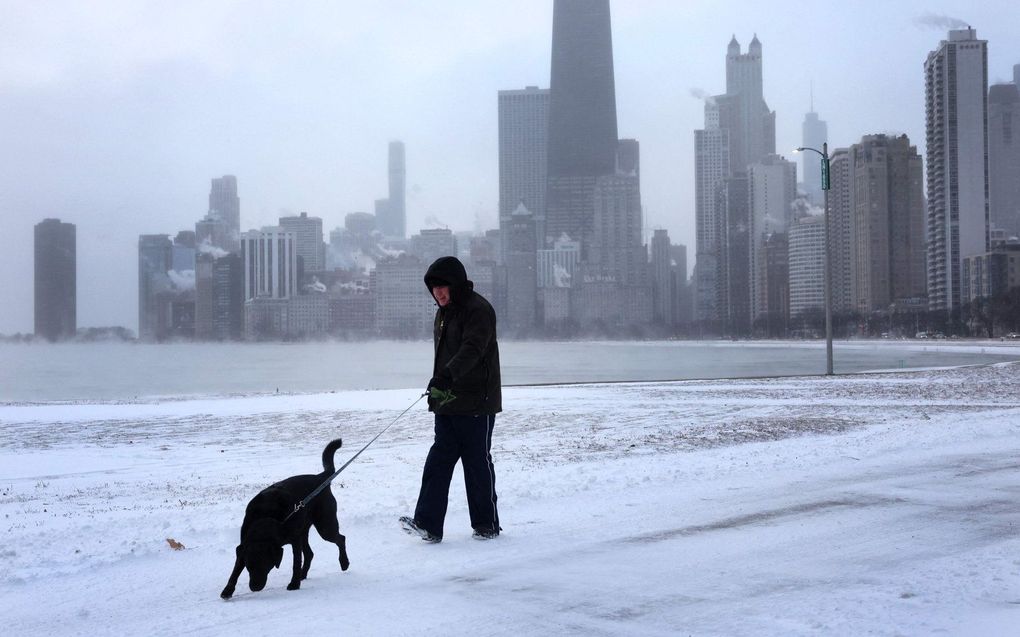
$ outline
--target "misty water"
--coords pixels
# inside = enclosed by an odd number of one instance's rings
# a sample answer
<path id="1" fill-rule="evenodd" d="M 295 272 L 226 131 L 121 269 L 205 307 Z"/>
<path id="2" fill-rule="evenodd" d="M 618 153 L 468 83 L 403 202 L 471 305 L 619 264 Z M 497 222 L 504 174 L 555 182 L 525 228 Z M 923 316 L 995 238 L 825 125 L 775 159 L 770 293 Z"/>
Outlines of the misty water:
<path id="1" fill-rule="evenodd" d="M 95 344 L 0 344 L 0 402 L 97 400 L 129 400 L 162 396 L 206 396 L 424 387 L 431 375 L 431 342 L 366 342 L 154 344 L 99 343 Z M 825 368 L 824 342 L 739 342 L 711 341 L 625 342 L 505 342 L 500 343 L 504 385 L 601 381 L 662 380 L 822 374 Z M 875 370 L 977 364 L 1020 359 L 1020 348 L 985 344 L 897 341 L 835 342 L 834 367 L 836 374 Z"/>

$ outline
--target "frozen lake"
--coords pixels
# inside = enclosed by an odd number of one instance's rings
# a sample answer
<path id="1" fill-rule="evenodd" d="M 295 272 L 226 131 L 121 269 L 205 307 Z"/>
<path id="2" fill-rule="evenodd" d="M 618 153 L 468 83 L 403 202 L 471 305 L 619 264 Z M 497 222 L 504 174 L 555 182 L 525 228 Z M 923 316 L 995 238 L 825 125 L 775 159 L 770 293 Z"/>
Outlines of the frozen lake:
<path id="1" fill-rule="evenodd" d="M 411 388 L 425 385 L 431 374 L 431 342 L 374 342 L 121 344 L 0 344 L 0 401 L 127 400 L 159 396 L 195 396 Z M 640 380 L 673 380 L 822 374 L 825 367 L 824 341 L 763 341 L 517 342 L 500 342 L 504 385 Z M 1020 343 L 993 341 L 836 341 L 834 348 L 834 370 L 838 374 L 875 370 L 940 367 L 1020 360 Z"/>

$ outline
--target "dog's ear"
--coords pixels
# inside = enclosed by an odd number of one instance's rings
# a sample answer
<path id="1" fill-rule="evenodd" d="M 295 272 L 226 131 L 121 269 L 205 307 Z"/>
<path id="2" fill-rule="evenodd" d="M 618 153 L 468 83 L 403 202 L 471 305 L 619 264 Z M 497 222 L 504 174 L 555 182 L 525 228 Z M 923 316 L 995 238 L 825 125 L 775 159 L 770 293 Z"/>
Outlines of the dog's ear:
<path id="1" fill-rule="evenodd" d="M 284 554 L 284 550 L 283 545 L 275 548 L 276 559 L 275 564 L 275 568 L 280 568 Z"/>

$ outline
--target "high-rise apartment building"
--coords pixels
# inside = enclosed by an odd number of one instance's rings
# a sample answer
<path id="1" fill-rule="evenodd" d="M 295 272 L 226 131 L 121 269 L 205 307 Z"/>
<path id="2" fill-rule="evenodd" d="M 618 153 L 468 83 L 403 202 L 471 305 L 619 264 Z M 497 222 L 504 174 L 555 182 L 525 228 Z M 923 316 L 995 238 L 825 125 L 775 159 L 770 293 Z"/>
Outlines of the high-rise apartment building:
<path id="1" fill-rule="evenodd" d="M 751 331 L 751 320 L 750 279 L 752 271 L 750 257 L 751 219 L 749 181 L 746 171 L 725 179 L 717 185 L 715 209 L 720 212 L 718 236 L 720 257 L 717 262 L 717 276 L 718 284 L 715 289 L 715 301 L 720 324 L 725 327 L 725 332 L 731 335 L 749 335 Z"/>
<path id="2" fill-rule="evenodd" d="M 371 276 L 371 287 L 376 300 L 376 326 L 381 335 L 393 337 L 422 337 L 431 333 L 436 307 L 436 303 L 423 282 L 423 274 L 428 265 L 412 255 L 405 254 L 380 261 Z"/>
<path id="3" fill-rule="evenodd" d="M 247 302 L 259 298 L 286 299 L 295 295 L 297 291 L 297 257 L 294 233 L 279 227 L 265 227 L 260 230 L 251 230 L 242 235 L 241 254 L 244 271 L 243 299 Z"/>
<path id="4" fill-rule="evenodd" d="M 1020 237 L 1020 89 L 1016 83 L 991 85 L 988 96 L 988 147 L 990 220 L 993 229 L 1003 230 L 1007 235 Z M 1020 74 L 1020 64 L 1016 68 Z"/>
<path id="5" fill-rule="evenodd" d="M 675 305 L 676 285 L 672 260 L 670 239 L 666 229 L 656 229 L 653 234 L 650 244 L 651 275 L 653 290 L 653 320 L 660 325 L 672 326 L 677 321 L 674 312 Z"/>
<path id="6" fill-rule="evenodd" d="M 506 270 L 506 326 L 511 332 L 525 334 L 536 324 L 537 318 L 537 225 L 535 215 L 521 203 L 501 228 L 505 241 L 504 257 Z"/>
<path id="7" fill-rule="evenodd" d="M 213 178 L 211 182 L 208 216 L 213 218 L 222 220 L 226 227 L 227 246 L 218 246 L 233 252 L 237 252 L 240 242 L 240 204 L 237 187 L 237 178 L 232 175 L 226 175 L 220 178 Z"/>
<path id="8" fill-rule="evenodd" d="M 279 217 L 279 227 L 285 231 L 294 234 L 294 249 L 304 266 L 299 269 L 303 272 L 322 272 L 325 268 L 325 246 L 323 240 L 322 218 L 316 217 L 309 217 L 307 212 L 301 212 L 299 216 Z"/>
<path id="9" fill-rule="evenodd" d="M 55 219 L 46 219 L 34 226 L 34 330 L 36 336 L 52 341 L 75 337 L 77 329 L 76 312 L 76 225 Z"/>
<path id="10" fill-rule="evenodd" d="M 639 180 L 637 173 L 620 173 L 599 177 L 596 182 L 594 199 L 595 213 L 591 247 L 588 262 L 597 266 L 601 276 L 615 280 L 618 284 L 628 286 L 647 284 L 647 253 L 642 243 L 642 222 Z"/>
<path id="11" fill-rule="evenodd" d="M 906 136 L 868 135 L 848 149 L 854 187 L 851 192 L 854 245 L 853 286 L 855 309 L 865 314 L 878 310 L 887 310 L 892 303 L 909 299 L 915 301 L 925 295 L 925 219 L 921 157 Z"/>
<path id="12" fill-rule="evenodd" d="M 976 31 L 969 28 L 949 31 L 948 38 L 928 55 L 924 65 L 926 94 L 927 214 L 927 289 L 930 309 L 950 312 L 961 307 L 961 283 L 966 274 L 960 270 L 964 257 L 986 253 L 989 248 L 989 190 L 987 144 L 987 41 L 977 39 Z"/>
<path id="13" fill-rule="evenodd" d="M 763 303 L 758 306 L 754 326 L 757 332 L 772 337 L 785 337 L 788 333 L 790 316 L 789 311 L 789 249 L 788 234 L 776 232 L 766 236 L 762 250 L 764 266 L 758 274 L 762 283 L 760 290 L 764 292 Z"/>
<path id="14" fill-rule="evenodd" d="M 297 258 L 294 233 L 277 226 L 248 231 L 242 235 L 240 253 L 243 270 L 244 328 L 246 339 L 278 338 L 290 334 L 290 301 L 297 296 Z"/>
<path id="15" fill-rule="evenodd" d="M 964 302 L 971 302 L 981 299 L 992 299 L 1020 285 L 1020 240 L 1013 238 L 1006 239 L 1001 231 L 996 231 L 993 235 L 991 250 L 985 254 L 969 256 L 964 258 L 964 269 L 969 275 L 963 282 L 962 291 Z"/>
<path id="16" fill-rule="evenodd" d="M 239 254 L 218 252 L 200 249 L 196 257 L 195 283 L 196 287 L 195 302 L 195 338 L 202 340 L 239 340 L 243 334 L 244 307 L 243 302 L 243 264 Z"/>
<path id="17" fill-rule="evenodd" d="M 720 284 L 722 260 L 724 259 L 722 234 L 726 232 L 725 209 L 719 206 L 719 187 L 731 175 L 730 158 L 730 129 L 720 127 L 720 99 L 711 99 L 705 103 L 705 129 L 695 130 L 695 172 L 696 282 L 695 303 L 698 321 L 713 321 L 726 310 L 719 307 L 718 296 L 722 288 Z"/>
<path id="18" fill-rule="evenodd" d="M 830 189 L 827 197 L 829 224 L 831 302 L 832 312 L 847 312 L 856 308 L 856 295 L 853 290 L 854 283 L 855 235 L 854 209 L 852 194 L 854 185 L 852 167 L 848 148 L 838 148 L 830 152 Z"/>
<path id="19" fill-rule="evenodd" d="M 538 225 L 537 248 L 544 248 L 544 229 L 547 165 L 549 118 L 549 90 L 530 86 L 520 90 L 504 90 L 498 92 L 499 189 L 499 210 L 501 231 L 511 220 L 511 215 L 522 205 L 533 214 Z M 503 237 L 508 236 L 504 230 Z"/>
<path id="20" fill-rule="evenodd" d="M 427 266 L 439 258 L 445 256 L 456 256 L 458 251 L 458 243 L 453 231 L 447 228 L 435 228 L 433 229 L 422 229 L 419 234 L 413 235 L 410 240 L 410 252 L 417 257 Z"/>
<path id="21" fill-rule="evenodd" d="M 795 320 L 805 312 L 824 310 L 825 226 L 825 218 L 823 214 L 801 216 L 793 221 L 789 228 L 789 278 L 790 316 Z"/>
<path id="22" fill-rule="evenodd" d="M 777 306 L 785 295 L 774 290 L 780 285 L 785 289 L 787 282 L 781 281 L 778 273 L 782 270 L 785 277 L 786 256 L 777 257 L 770 262 L 770 243 L 776 252 L 781 249 L 785 251 L 787 243 L 785 237 L 792 215 L 792 205 L 797 196 L 796 183 L 796 164 L 776 155 L 771 155 L 748 167 L 749 209 L 748 263 L 750 271 L 749 282 L 751 319 L 753 323 L 769 312 L 774 316 L 786 316 L 789 308 Z M 781 242 L 775 235 L 784 235 Z M 770 264 L 782 263 L 781 268 Z"/>
<path id="23" fill-rule="evenodd" d="M 173 244 L 167 235 L 140 235 L 138 247 L 139 268 L 138 273 L 138 302 L 139 306 L 138 335 L 140 340 L 147 341 L 163 340 L 170 334 L 171 322 L 164 300 L 173 286 L 167 273 L 172 269 L 173 255 Z"/>
<path id="24" fill-rule="evenodd" d="M 196 246 L 204 246 L 227 252 L 236 251 L 237 247 L 236 242 L 232 237 L 231 231 L 224 220 L 211 213 L 195 223 Z"/>
<path id="25" fill-rule="evenodd" d="M 546 245 L 546 183 L 549 152 L 549 90 L 536 87 L 527 87 L 520 91 L 499 91 L 500 246 L 498 251 L 506 270 L 506 325 L 513 331 L 527 331 L 538 321 L 538 251 Z"/>
<path id="26" fill-rule="evenodd" d="M 405 147 L 403 141 L 390 141 L 388 148 L 388 198 L 375 201 L 375 209 L 378 228 L 385 237 L 392 239 L 406 239 L 406 168 Z"/>
<path id="27" fill-rule="evenodd" d="M 675 287 L 673 312 L 677 325 L 683 325 L 691 322 L 693 315 L 693 309 L 691 299 L 690 287 L 688 279 L 687 254 L 687 246 L 683 244 L 674 244 L 670 246 L 671 262 Z"/>

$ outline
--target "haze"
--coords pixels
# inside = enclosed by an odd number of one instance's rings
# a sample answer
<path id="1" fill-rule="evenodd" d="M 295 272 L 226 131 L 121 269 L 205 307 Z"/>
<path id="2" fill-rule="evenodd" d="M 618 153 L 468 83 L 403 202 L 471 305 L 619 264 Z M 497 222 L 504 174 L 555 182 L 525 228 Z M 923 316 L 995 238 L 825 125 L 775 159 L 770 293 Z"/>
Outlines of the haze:
<path id="1" fill-rule="evenodd" d="M 386 195 L 387 141 L 401 139 L 407 148 L 407 223 L 409 234 L 437 224 L 460 230 L 497 228 L 497 90 L 549 85 L 552 0 L 349 3 L 139 2 L 46 3 L 0 0 L 0 217 L 7 231 L 0 266 L 7 275 L 0 289 L 0 334 L 33 331 L 32 226 L 50 216 L 78 225 L 78 327 L 117 325 L 137 329 L 137 235 L 190 229 L 206 213 L 210 179 L 229 173 L 238 176 L 242 230 L 275 224 L 279 216 L 303 211 L 322 218 L 325 231 L 342 224 L 345 213 L 373 210 L 373 201 Z M 703 125 L 702 95 L 724 92 L 726 45 L 734 34 L 744 48 L 756 33 L 763 45 L 765 98 L 777 115 L 777 150 L 791 159 L 813 91 L 815 111 L 829 124 L 829 147 L 846 146 L 873 132 L 906 133 L 924 156 L 923 60 L 956 21 L 971 25 L 989 44 L 989 83 L 1011 81 L 1013 65 L 1020 63 L 1020 31 L 1014 2 L 843 2 L 686 2 L 643 0 L 612 3 L 619 135 L 640 140 L 645 231 L 663 227 L 694 256 L 693 131 Z"/>

